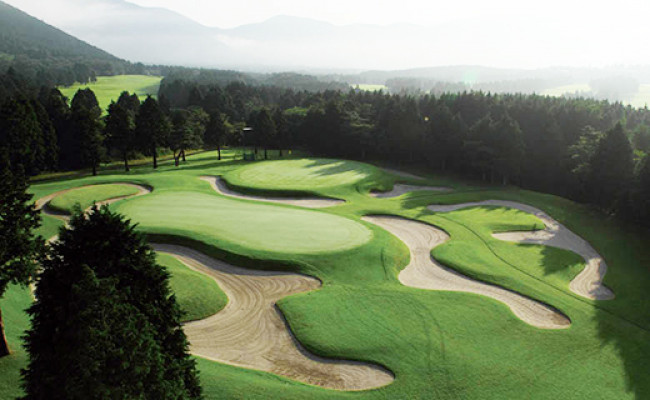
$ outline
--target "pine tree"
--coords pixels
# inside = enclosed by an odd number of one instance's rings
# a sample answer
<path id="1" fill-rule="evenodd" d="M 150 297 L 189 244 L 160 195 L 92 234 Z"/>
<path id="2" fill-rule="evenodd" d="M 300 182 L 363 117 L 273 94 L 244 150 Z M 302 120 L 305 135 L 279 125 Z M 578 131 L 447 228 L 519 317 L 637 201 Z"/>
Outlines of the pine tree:
<path id="1" fill-rule="evenodd" d="M 130 154 L 134 148 L 134 133 L 135 127 L 134 114 L 127 109 L 123 104 L 119 103 L 111 102 L 108 108 L 108 113 L 105 119 L 104 135 L 107 143 L 119 152 L 124 162 L 125 171 L 129 171 L 128 159 Z"/>
<path id="2" fill-rule="evenodd" d="M 101 133 L 101 121 L 100 123 L 101 111 L 96 98 L 91 89 L 79 89 L 75 95 L 71 103 L 71 124 L 74 135 L 80 163 L 83 166 L 92 168 L 93 176 L 97 175 L 97 168 L 104 154 L 103 141 L 103 137 Z"/>
<path id="3" fill-rule="evenodd" d="M 2 235 L 0 242 L 0 299 L 4 294 L 9 284 L 15 284 L 28 285 L 35 271 L 36 265 L 35 260 L 39 255 L 43 245 L 42 240 L 34 237 L 33 231 L 40 225 L 39 212 L 35 210 L 31 201 L 32 195 L 27 193 L 27 182 L 21 166 L 15 166 L 13 172 L 7 157 L 0 156 L 0 231 Z M 0 311 L 0 357 L 9 354 L 9 347 L 5 337 L 1 309 Z"/>
<path id="4" fill-rule="evenodd" d="M 213 112 L 209 115 L 209 119 L 204 136 L 204 144 L 212 148 L 216 148 L 218 152 L 218 160 L 221 160 L 221 147 L 228 133 L 228 131 L 224 115 L 218 112 Z"/>
<path id="5" fill-rule="evenodd" d="M 171 129 L 171 124 L 168 119 L 159 106 L 158 102 L 149 95 L 145 101 L 144 101 L 136 118 L 136 139 L 141 150 L 153 156 L 153 168 L 157 169 L 157 147 L 167 145 Z"/>
<path id="6" fill-rule="evenodd" d="M 69 227 L 61 229 L 58 242 L 53 244 L 50 255 L 43 261 L 43 270 L 36 293 L 36 301 L 29 311 L 32 318 L 32 328 L 27 332 L 26 345 L 30 358 L 28 368 L 23 371 L 26 399 L 146 398 L 157 399 L 194 399 L 202 397 L 194 360 L 189 357 L 187 341 L 180 324 L 180 310 L 170 289 L 168 271 L 156 264 L 154 254 L 129 222 L 105 207 L 99 209 L 95 207 L 87 214 L 77 213 L 70 220 Z"/>
<path id="7" fill-rule="evenodd" d="M 41 128 L 36 115 L 29 101 L 23 98 L 14 98 L 6 101 L 0 108 L 0 152 L 4 153 L 8 158 L 12 165 L 22 165 L 26 173 L 30 175 L 35 175 L 40 171 L 39 166 L 39 157 L 44 154 L 43 141 Z"/>

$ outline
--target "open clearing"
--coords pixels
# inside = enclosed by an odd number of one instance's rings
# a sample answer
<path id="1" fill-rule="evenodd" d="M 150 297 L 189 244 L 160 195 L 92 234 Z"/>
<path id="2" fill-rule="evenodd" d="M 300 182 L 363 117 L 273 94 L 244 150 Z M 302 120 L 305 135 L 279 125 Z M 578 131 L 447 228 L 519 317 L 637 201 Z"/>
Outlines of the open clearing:
<path id="1" fill-rule="evenodd" d="M 272 301 L 263 302 L 252 313 L 275 313 L 279 334 L 292 339 L 293 345 L 281 352 L 296 355 L 288 359 L 267 356 L 260 330 L 244 329 L 248 343 L 223 334 L 210 340 L 205 330 L 192 341 L 192 351 L 205 351 L 208 358 L 197 357 L 206 399 L 292 399 L 508 399 L 512 398 L 549 399 L 565 398 L 569 389 L 573 398 L 641 399 L 650 397 L 648 356 L 650 352 L 650 273 L 640 260 L 650 260 L 650 236 L 616 224 L 587 208 L 558 197 L 502 187 L 482 187 L 440 176 L 417 179 L 384 172 L 381 168 L 357 162 L 305 158 L 246 163 L 227 158 L 218 162 L 214 151 L 188 156 L 188 162 L 176 168 L 167 160 L 154 173 L 149 166 L 136 167 L 128 174 L 113 170 L 100 172 L 99 176 L 57 180 L 33 185 L 29 190 L 39 199 L 79 187 L 129 182 L 141 186 L 149 195 L 119 200 L 109 207 L 127 215 L 152 242 L 187 248 L 202 255 L 201 264 L 222 263 L 244 269 L 242 275 L 225 274 L 243 284 L 263 270 L 285 282 Z M 580 296 L 570 289 L 571 282 L 585 269 L 584 255 L 535 241 L 549 222 L 524 210 L 490 206 L 457 209 L 452 212 L 434 212 L 427 207 L 432 204 L 457 205 L 497 199 L 525 204 L 539 209 L 587 242 L 609 266 L 602 283 L 617 296 L 605 302 Z M 226 316 L 232 300 L 227 284 L 210 275 L 190 270 L 174 256 L 161 254 L 161 263 L 169 267 L 180 304 L 210 317 L 187 324 L 187 328 Z M 426 290 L 405 285 L 402 280 L 413 270 L 425 275 L 434 274 L 431 256 L 453 276 L 532 302 L 533 313 L 522 318 L 545 317 L 559 328 L 570 319 L 569 329 L 542 329 L 520 318 L 506 303 L 481 294 L 444 290 Z M 30 303 L 29 290 L 11 287 L 1 304 L 13 356 L 0 359 L 0 398 L 20 397 L 19 372 L 27 360 L 19 340 L 29 322 L 24 310 Z M 284 204 L 267 204 L 223 196 L 199 178 L 223 176 L 236 194 L 264 197 L 303 196 L 345 200 L 336 206 L 315 211 Z M 389 216 L 408 225 L 407 232 L 422 244 L 417 246 L 362 218 L 366 216 Z M 397 198 L 377 199 L 367 193 L 390 190 L 396 182 L 426 186 L 448 186 L 455 190 L 406 192 Z M 64 222 L 45 213 L 40 234 L 50 238 Z M 262 299 L 272 289 L 241 289 L 249 298 Z M 231 351 L 221 344 L 231 340 L 232 346 L 256 347 L 256 351 Z M 194 287 L 207 302 L 187 302 Z M 355 392 L 326 389 L 333 387 L 352 389 L 377 388 Z M 342 239 L 341 229 L 359 233 Z M 509 240 L 501 240 L 518 231 L 524 236 Z M 433 247 L 436 238 L 446 242 Z M 258 365 L 238 363 L 245 359 Z"/>
<path id="2" fill-rule="evenodd" d="M 96 95 L 100 107 L 104 113 L 111 101 L 117 101 L 120 95 L 123 91 L 127 91 L 131 94 L 136 93 L 142 102 L 148 95 L 153 97 L 157 96 L 162 77 L 142 75 L 119 75 L 115 76 L 98 76 L 96 82 L 92 82 L 88 84 L 77 84 L 67 87 L 60 87 L 59 90 L 71 101 L 75 94 L 80 89 L 90 88 Z"/>

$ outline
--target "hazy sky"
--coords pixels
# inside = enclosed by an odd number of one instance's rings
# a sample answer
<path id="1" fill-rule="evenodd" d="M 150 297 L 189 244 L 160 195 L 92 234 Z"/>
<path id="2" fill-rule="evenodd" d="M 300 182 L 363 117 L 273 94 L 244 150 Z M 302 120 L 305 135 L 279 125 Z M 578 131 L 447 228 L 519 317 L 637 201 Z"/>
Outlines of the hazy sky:
<path id="1" fill-rule="evenodd" d="M 228 1 L 198 0 L 129 0 L 130 2 L 144 6 L 155 6 L 168 8 L 209 26 L 217 26 L 225 28 L 253 22 L 258 22 L 276 15 L 290 15 L 314 18 L 338 24 L 362 23 L 377 24 L 410 23 L 428 25 L 474 17 L 479 17 L 489 24 L 489 19 L 532 18 L 538 21 L 559 21 L 574 22 L 576 29 L 588 29 L 595 25 L 605 29 L 613 29 L 619 33 L 640 28 L 634 24 L 642 24 L 646 34 L 650 32 L 646 27 L 649 22 L 650 2 L 646 0 L 620 0 L 612 1 L 584 0 L 549 0 L 541 1 L 519 0 L 433 0 L 330 0 L 326 1 L 300 0 L 250 0 Z"/>
<path id="2" fill-rule="evenodd" d="M 401 69 L 426 66 L 476 64 L 489 66 L 535 68 L 554 66 L 583 66 L 650 65 L 650 0 L 537 0 L 332 0 L 98 0 L 3 0 L 70 33 L 129 60 L 159 63 L 177 63 L 184 60 L 192 65 L 201 65 L 175 51 L 176 58 L 142 58 L 142 47 L 168 43 L 171 34 L 179 36 L 178 32 L 155 21 L 133 21 L 129 29 L 124 27 L 129 20 L 122 12 L 131 8 L 121 2 L 133 3 L 140 6 L 167 8 L 207 26 L 226 28 L 263 21 L 278 15 L 305 17 L 340 25 L 361 24 L 383 25 L 413 24 L 430 28 L 383 30 L 391 34 L 359 43 L 347 38 L 329 43 L 314 43 L 307 37 L 295 37 L 280 43 L 265 41 L 267 37 L 258 37 L 256 41 L 234 36 L 219 36 L 218 40 L 249 57 L 266 53 L 270 57 L 276 54 L 285 65 L 371 69 Z M 180 47 L 195 56 L 211 46 L 203 44 L 201 48 L 191 49 L 191 45 L 200 45 L 193 39 L 189 39 Z"/>

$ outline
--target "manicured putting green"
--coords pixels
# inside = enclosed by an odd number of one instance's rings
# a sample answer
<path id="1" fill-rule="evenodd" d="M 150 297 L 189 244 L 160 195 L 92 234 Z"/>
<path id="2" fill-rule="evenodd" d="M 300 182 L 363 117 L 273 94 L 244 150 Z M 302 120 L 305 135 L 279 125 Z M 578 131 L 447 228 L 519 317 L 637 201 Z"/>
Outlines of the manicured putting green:
<path id="1" fill-rule="evenodd" d="M 48 205 L 55 210 L 67 213 L 71 213 L 74 206 L 78 203 L 83 210 L 91 206 L 94 202 L 98 202 L 118 197 L 137 194 L 139 190 L 133 186 L 121 184 L 102 184 L 83 187 L 71 190 L 55 197 Z"/>
<path id="2" fill-rule="evenodd" d="M 378 173 L 378 169 L 370 165 L 356 162 L 328 159 L 298 159 L 296 160 L 288 160 L 268 161 L 251 164 L 227 173 L 224 177 L 230 184 L 258 189 L 266 189 L 307 191 L 315 189 L 329 188 L 339 186 L 353 184 Z"/>
<path id="3" fill-rule="evenodd" d="M 250 249 L 270 252 L 307 254 L 351 249 L 369 241 L 372 235 L 369 229 L 358 223 L 349 219 L 323 212 L 252 203 L 229 199 L 214 195 L 192 192 L 162 192 L 115 204 L 115 211 L 126 215 L 139 225 L 142 230 L 153 233 L 180 235 L 207 241 L 224 241 Z"/>
<path id="4" fill-rule="evenodd" d="M 215 281 L 208 276 L 192 270 L 170 255 L 161 253 L 157 253 L 157 262 L 161 265 L 165 266 L 171 275 L 170 284 L 180 306 L 184 313 L 182 320 L 183 322 L 203 319 L 207 317 L 215 314 L 226 306 L 228 299 L 226 295 Z"/>

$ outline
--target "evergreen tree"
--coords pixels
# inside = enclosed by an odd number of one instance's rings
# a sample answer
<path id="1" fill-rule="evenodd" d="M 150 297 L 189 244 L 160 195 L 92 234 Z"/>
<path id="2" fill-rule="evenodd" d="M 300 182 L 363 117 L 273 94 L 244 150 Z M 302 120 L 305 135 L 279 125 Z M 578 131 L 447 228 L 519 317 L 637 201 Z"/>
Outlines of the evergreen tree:
<path id="1" fill-rule="evenodd" d="M 168 118 L 163 112 L 159 106 L 158 102 L 149 95 L 145 101 L 144 101 L 136 118 L 135 128 L 136 130 L 136 139 L 139 146 L 142 151 L 153 156 L 153 169 L 157 168 L 157 147 L 162 146 L 166 146 L 168 141 L 171 130 L 171 124 Z"/>
<path id="2" fill-rule="evenodd" d="M 108 112 L 105 118 L 104 136 L 106 141 L 110 146 L 118 151 L 124 163 L 124 167 L 127 172 L 130 170 L 128 163 L 129 156 L 134 149 L 134 136 L 135 124 L 134 113 L 121 103 L 111 102 L 108 108 Z"/>
<path id="3" fill-rule="evenodd" d="M 216 148 L 218 152 L 218 160 L 221 160 L 221 146 L 228 135 L 228 129 L 224 115 L 219 112 L 212 112 L 209 116 L 209 120 L 205 130 L 204 139 L 205 145 L 211 148 Z"/>
<path id="4" fill-rule="evenodd" d="M 283 111 L 279 108 L 274 111 L 273 116 L 273 121 L 276 128 L 276 146 L 279 150 L 279 156 L 282 157 L 283 155 L 283 149 L 287 146 L 290 141 L 289 134 L 288 123 Z"/>
<path id="5" fill-rule="evenodd" d="M 34 111 L 29 101 L 23 98 L 17 99 L 13 98 L 6 101 L 0 108 L 0 152 L 4 153 L 12 165 L 22 165 L 28 175 L 36 175 L 40 170 L 41 164 L 39 158 L 45 153 L 43 142 L 41 127 Z"/>
<path id="6" fill-rule="evenodd" d="M 256 113 L 253 126 L 255 134 L 258 138 L 259 141 L 264 148 L 264 159 L 268 159 L 267 151 L 275 139 L 276 135 L 276 126 L 270 113 L 267 108 L 263 108 Z"/>
<path id="7" fill-rule="evenodd" d="M 17 284 L 28 285 L 35 271 L 36 265 L 35 261 L 43 246 L 42 240 L 35 238 L 33 232 L 40 224 L 39 212 L 35 210 L 31 201 L 32 195 L 27 193 L 27 181 L 22 170 L 22 166 L 17 166 L 12 169 L 7 157 L 0 155 L 0 231 L 2 235 L 0 242 L 0 298 L 2 298 L 9 284 Z M 10 351 L 4 333 L 4 326 L 0 309 L 0 357 L 7 355 Z"/>
<path id="8" fill-rule="evenodd" d="M 96 98 L 91 89 L 79 89 L 75 95 L 71 103 L 71 124 L 73 133 L 75 136 L 75 146 L 78 150 L 78 154 L 80 165 L 86 167 L 91 167 L 93 176 L 97 175 L 97 168 L 104 154 L 101 120 L 101 111 Z"/>
<path id="9" fill-rule="evenodd" d="M 32 328 L 27 332 L 26 341 L 30 362 L 23 374 L 27 399 L 147 398 L 154 399 L 194 399 L 202 397 L 195 364 L 187 352 L 188 343 L 180 325 L 180 310 L 169 288 L 169 273 L 155 262 L 155 255 L 130 223 L 108 209 L 95 207 L 87 214 L 77 212 L 71 219 L 68 227 L 61 229 L 58 241 L 53 244 L 50 255 L 43 261 L 43 270 L 36 292 L 36 301 L 29 311 L 32 318 Z"/>
<path id="10" fill-rule="evenodd" d="M 633 162 L 631 145 L 627 137 L 621 124 L 617 123 L 615 127 L 606 132 L 605 136 L 599 142 L 590 164 L 589 179 L 590 193 L 594 196 L 592 201 L 611 211 L 615 206 L 616 201 L 629 190 L 633 175 Z"/>

